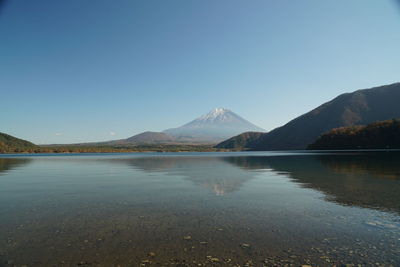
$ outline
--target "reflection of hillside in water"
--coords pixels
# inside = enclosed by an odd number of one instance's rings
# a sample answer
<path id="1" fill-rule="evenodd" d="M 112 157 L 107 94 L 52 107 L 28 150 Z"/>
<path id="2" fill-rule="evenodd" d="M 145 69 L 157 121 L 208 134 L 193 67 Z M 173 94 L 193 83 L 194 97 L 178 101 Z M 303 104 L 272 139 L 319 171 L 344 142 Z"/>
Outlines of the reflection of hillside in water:
<path id="1" fill-rule="evenodd" d="M 175 157 L 168 156 L 164 157 L 149 157 L 137 158 L 117 159 L 112 161 L 117 162 L 122 162 L 142 171 L 149 172 L 164 172 L 170 175 L 179 175 L 192 182 L 197 185 L 212 191 L 217 195 L 222 195 L 236 191 L 246 182 L 254 178 L 254 173 L 244 169 L 237 168 L 235 164 L 228 164 L 226 161 L 219 157 Z"/>
<path id="2" fill-rule="evenodd" d="M 334 201 L 346 205 L 351 205 L 395 211 L 400 213 L 400 153 L 370 153 L 331 155 L 327 154 L 303 156 L 261 157 L 244 157 L 239 160 L 229 158 L 228 162 L 235 164 L 243 168 L 252 169 L 263 169 L 270 168 L 274 171 L 280 173 L 285 173 L 295 181 L 303 186 L 321 191 L 327 195 L 328 200 Z"/>
<path id="3" fill-rule="evenodd" d="M 239 156 L 217 157 L 178 157 L 170 156 L 115 159 L 110 161 L 127 164 L 142 171 L 151 172 L 164 172 L 170 175 L 181 175 L 195 184 L 221 195 L 239 190 L 246 182 L 254 178 L 256 174 L 255 170 L 269 170 L 292 178 L 294 182 L 298 183 L 305 187 L 318 190 L 327 195 L 327 199 L 344 205 L 352 205 L 400 212 L 400 152 L 389 153 L 385 152 L 374 153 L 320 154 L 277 156 Z"/>
<path id="4" fill-rule="evenodd" d="M 400 156 L 395 153 L 383 153 L 379 154 L 371 153 L 367 155 L 344 155 L 340 157 L 331 158 L 327 160 L 321 157 L 321 162 L 327 167 L 337 173 L 342 173 L 348 175 L 354 174 L 355 175 L 364 175 L 368 174 L 372 175 L 376 178 L 387 179 L 400 180 Z"/>
<path id="5" fill-rule="evenodd" d="M 31 160 L 32 159 L 22 158 L 0 158 L 0 175 L 4 174 L 3 173 L 16 168 L 20 166 L 28 164 Z"/>

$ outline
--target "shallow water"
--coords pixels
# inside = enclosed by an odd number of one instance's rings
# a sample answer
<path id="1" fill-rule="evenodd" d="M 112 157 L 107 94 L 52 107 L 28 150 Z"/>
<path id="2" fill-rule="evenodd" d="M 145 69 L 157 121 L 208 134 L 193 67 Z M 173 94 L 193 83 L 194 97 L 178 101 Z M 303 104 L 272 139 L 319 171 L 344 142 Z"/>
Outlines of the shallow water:
<path id="1" fill-rule="evenodd" d="M 327 266 L 346 264 L 359 264 L 363 266 L 400 266 L 400 152 L 304 153 L 169 153 L 20 156 L 0 156 L 0 266 L 224 266 L 297 266 L 304 264 Z"/>

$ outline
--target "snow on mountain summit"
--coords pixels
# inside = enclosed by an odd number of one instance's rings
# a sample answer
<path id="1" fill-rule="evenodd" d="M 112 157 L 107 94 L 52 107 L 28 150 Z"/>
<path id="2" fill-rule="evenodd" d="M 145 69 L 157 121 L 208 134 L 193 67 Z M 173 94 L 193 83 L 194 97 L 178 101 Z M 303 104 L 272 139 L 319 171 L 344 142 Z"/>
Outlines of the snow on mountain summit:
<path id="1" fill-rule="evenodd" d="M 216 141 L 223 140 L 238 134 L 248 131 L 260 131 L 264 132 L 265 130 L 251 123 L 228 109 L 222 108 L 216 108 L 211 111 L 180 127 L 165 130 L 164 132 L 179 139 L 185 140 L 208 141 Z"/>
<path id="2" fill-rule="evenodd" d="M 211 121 L 212 121 L 218 118 L 219 120 L 223 120 L 228 118 L 229 117 L 229 113 L 234 113 L 229 110 L 224 108 L 216 108 L 209 112 L 210 113 L 205 114 L 198 118 L 198 120 Z"/>

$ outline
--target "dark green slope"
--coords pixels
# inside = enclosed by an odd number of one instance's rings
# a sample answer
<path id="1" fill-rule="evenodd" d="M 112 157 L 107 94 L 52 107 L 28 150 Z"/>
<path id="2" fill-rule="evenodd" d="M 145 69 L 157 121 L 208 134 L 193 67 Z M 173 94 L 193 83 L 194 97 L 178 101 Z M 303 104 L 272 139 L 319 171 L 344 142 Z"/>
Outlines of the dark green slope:
<path id="1" fill-rule="evenodd" d="M 240 135 L 225 141 L 216 146 L 228 149 L 272 150 L 290 150 L 305 149 L 321 135 L 326 132 L 332 129 L 342 127 L 358 125 L 365 125 L 377 121 L 386 120 L 400 117 L 400 83 L 396 83 L 390 85 L 355 91 L 356 92 L 343 94 L 328 102 L 280 127 L 262 135 L 258 138 L 253 138 L 252 136 Z M 234 142 L 237 137 L 240 142 Z"/>
<path id="2" fill-rule="evenodd" d="M 352 93 L 343 94 L 307 113 L 293 120 L 281 127 L 275 129 L 267 134 L 262 135 L 258 140 L 252 142 L 251 149 L 256 150 L 280 150 L 305 149 L 308 145 L 312 143 L 322 134 L 334 128 L 356 125 L 365 125 L 375 121 L 386 120 L 400 117 L 400 83 L 393 84 L 369 89 L 359 90 Z"/>
<path id="3" fill-rule="evenodd" d="M 17 138 L 7 134 L 3 133 L 0 132 L 0 153 L 21 152 L 35 149 L 37 147 L 34 144 L 25 140 Z"/>
<path id="4" fill-rule="evenodd" d="M 246 132 L 228 139 L 216 145 L 215 148 L 226 149 L 245 149 L 249 148 L 252 144 L 253 141 L 256 140 L 266 133 L 262 132 Z"/>
<path id="5" fill-rule="evenodd" d="M 324 150 L 328 149 L 332 150 L 343 149 L 400 149 L 400 120 L 394 120 L 389 120 L 377 122 L 364 126 L 354 126 L 338 128 L 332 130 L 324 134 L 320 137 L 312 144 L 309 147 L 309 149 Z"/>

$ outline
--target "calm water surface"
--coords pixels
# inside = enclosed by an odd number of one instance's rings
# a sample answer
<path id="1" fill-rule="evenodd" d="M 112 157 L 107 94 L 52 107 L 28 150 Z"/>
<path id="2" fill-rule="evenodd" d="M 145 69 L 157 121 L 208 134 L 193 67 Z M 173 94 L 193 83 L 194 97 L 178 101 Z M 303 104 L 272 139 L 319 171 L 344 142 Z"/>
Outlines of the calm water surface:
<path id="1" fill-rule="evenodd" d="M 315 266 L 340 266 L 345 263 L 366 266 L 400 266 L 400 152 L 349 153 L 197 153 L 131 154 L 20 156 L 0 156 L 0 266 L 298 266 L 304 264 Z"/>

